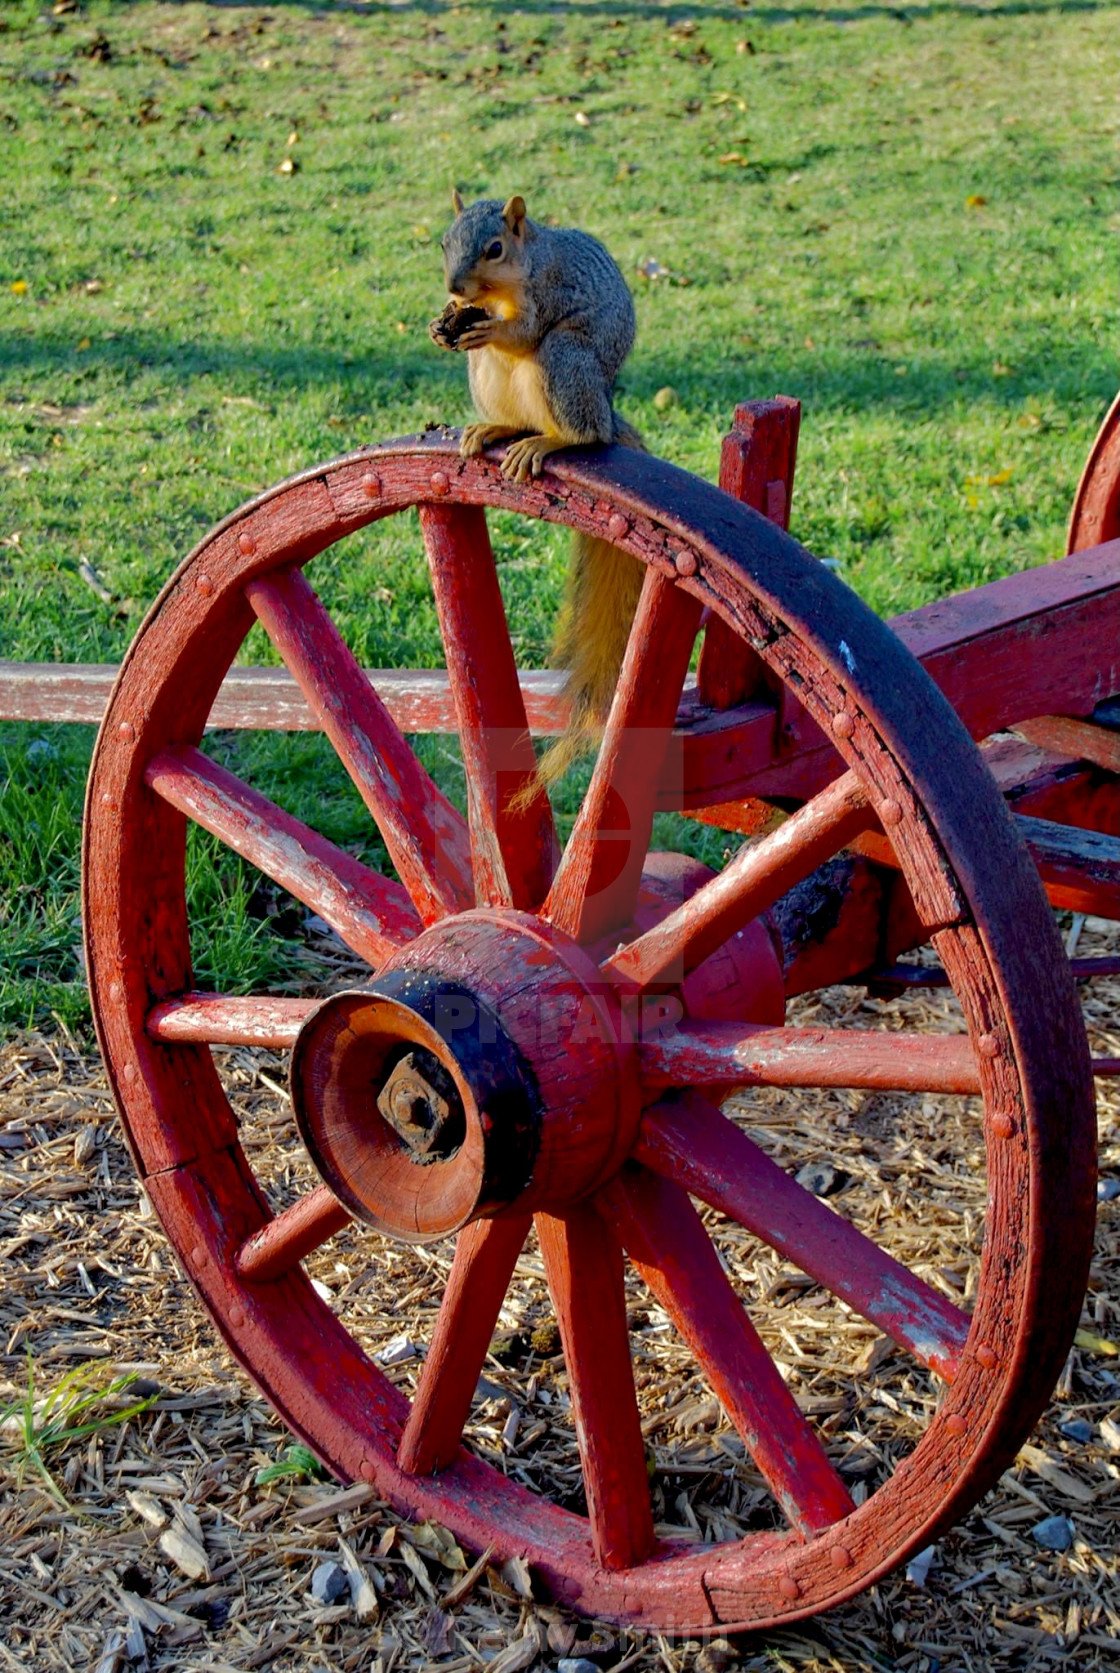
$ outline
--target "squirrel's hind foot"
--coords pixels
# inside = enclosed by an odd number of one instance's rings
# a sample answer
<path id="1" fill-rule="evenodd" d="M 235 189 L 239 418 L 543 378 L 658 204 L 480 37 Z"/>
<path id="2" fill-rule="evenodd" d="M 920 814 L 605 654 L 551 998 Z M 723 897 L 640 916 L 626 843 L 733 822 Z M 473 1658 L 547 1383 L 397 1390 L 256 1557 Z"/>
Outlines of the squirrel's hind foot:
<path id="1" fill-rule="evenodd" d="M 512 444 L 507 451 L 500 468 L 504 476 L 517 482 L 527 482 L 541 475 L 544 460 L 551 454 L 567 445 L 564 441 L 542 435 L 529 435 Z"/>
<path id="2" fill-rule="evenodd" d="M 481 423 L 465 426 L 462 432 L 459 449 L 460 457 L 467 458 L 476 456 L 489 446 L 523 433 L 514 427 Z"/>

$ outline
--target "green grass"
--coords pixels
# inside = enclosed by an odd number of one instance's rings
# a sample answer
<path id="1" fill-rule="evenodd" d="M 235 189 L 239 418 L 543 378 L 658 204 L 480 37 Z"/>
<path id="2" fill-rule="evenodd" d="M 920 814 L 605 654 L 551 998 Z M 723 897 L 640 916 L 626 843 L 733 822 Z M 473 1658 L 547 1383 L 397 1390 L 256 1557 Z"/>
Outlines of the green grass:
<path id="1" fill-rule="evenodd" d="M 424 326 L 442 303 L 438 245 L 452 180 L 467 194 L 525 193 L 532 213 L 584 226 L 607 241 L 636 293 L 640 333 L 619 400 L 659 453 L 709 476 L 735 400 L 784 390 L 805 402 L 794 530 L 884 614 L 1058 555 L 1076 475 L 1114 383 L 1116 6 L 1087 0 L 915 5 L 488 3 L 204 5 L 93 0 L 55 19 L 38 2 L 0 7 L 0 658 L 106 661 L 119 657 L 163 580 L 211 522 L 272 480 L 360 443 L 467 414 L 462 361 L 430 346 Z M 75 948 L 78 821 L 88 736 L 77 729 L 0 728 L 0 1016 L 18 1024 L 54 1010 L 76 1025 L 85 1013 Z M 318 559 L 315 576 L 364 663 L 433 665 L 441 654 L 414 520 L 397 518 Z M 213 980 L 274 981 L 289 953 L 270 928 L 284 917 L 234 862 L 192 858 L 200 965 Z M 376 859 L 377 838 L 315 739 L 238 739 L 217 746 L 246 775 Z M 559 532 L 494 522 L 518 656 L 543 661 L 565 562 Z M 446 743 L 431 743 L 430 758 L 454 790 L 458 769 Z M 106 605 L 79 572 L 92 563 L 113 601 Z M 669 271 L 652 283 L 637 273 L 647 257 Z M 679 400 L 661 411 L 652 397 L 669 384 Z"/>
<path id="2" fill-rule="evenodd" d="M 0 1433 L 13 1451 L 13 1473 L 20 1486 L 28 1470 L 33 1470 L 57 1501 L 66 1503 L 48 1464 L 80 1440 L 125 1422 L 147 1409 L 158 1396 L 151 1392 L 131 1401 L 126 1398 L 129 1388 L 138 1382 L 137 1372 L 115 1375 L 102 1363 L 80 1364 L 65 1374 L 45 1398 L 37 1396 L 34 1357 L 28 1348 L 26 1385 L 15 1400 L 0 1410 Z"/>

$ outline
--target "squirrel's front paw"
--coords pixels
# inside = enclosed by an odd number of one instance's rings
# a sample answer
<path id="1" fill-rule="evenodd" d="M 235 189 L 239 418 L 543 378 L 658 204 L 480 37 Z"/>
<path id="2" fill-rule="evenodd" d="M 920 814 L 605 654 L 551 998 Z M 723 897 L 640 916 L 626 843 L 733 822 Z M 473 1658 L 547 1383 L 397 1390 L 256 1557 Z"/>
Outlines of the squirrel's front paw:
<path id="1" fill-rule="evenodd" d="M 487 314 L 466 327 L 456 339 L 455 348 L 462 350 L 478 349 L 493 343 L 504 330 L 505 321 Z"/>
<path id="2" fill-rule="evenodd" d="M 544 460 L 564 444 L 544 436 L 538 435 L 526 437 L 513 443 L 508 449 L 500 467 L 503 475 L 514 481 L 527 482 L 541 474 Z"/>

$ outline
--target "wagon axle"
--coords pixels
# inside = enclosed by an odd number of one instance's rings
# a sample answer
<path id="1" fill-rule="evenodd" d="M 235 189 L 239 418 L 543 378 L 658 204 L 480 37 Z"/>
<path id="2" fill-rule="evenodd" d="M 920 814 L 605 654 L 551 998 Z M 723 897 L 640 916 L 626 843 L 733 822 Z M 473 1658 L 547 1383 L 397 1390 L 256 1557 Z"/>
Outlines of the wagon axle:
<path id="1" fill-rule="evenodd" d="M 421 1046 L 403 1050 L 377 1093 L 376 1102 L 381 1115 L 398 1134 L 410 1152 L 411 1161 L 422 1165 L 450 1158 L 461 1146 L 465 1133 L 465 1116 L 461 1099 L 453 1080 L 435 1055 Z"/>

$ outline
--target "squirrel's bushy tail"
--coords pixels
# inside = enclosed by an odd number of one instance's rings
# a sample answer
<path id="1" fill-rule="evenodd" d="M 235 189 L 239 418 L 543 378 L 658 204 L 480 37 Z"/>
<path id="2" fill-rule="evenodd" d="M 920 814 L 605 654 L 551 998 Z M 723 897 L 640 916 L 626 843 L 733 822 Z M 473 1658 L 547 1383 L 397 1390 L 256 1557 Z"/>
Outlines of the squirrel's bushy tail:
<path id="1" fill-rule="evenodd" d="M 557 626 L 552 653 L 553 664 L 568 671 L 566 690 L 571 706 L 567 728 L 538 762 L 538 777 L 546 785 L 555 784 L 578 758 L 598 744 L 612 699 L 644 577 L 644 564 L 606 541 L 576 533 L 573 537 L 566 595 Z M 646 451 L 641 435 L 624 420 L 616 417 L 616 440 L 623 445 Z"/>

